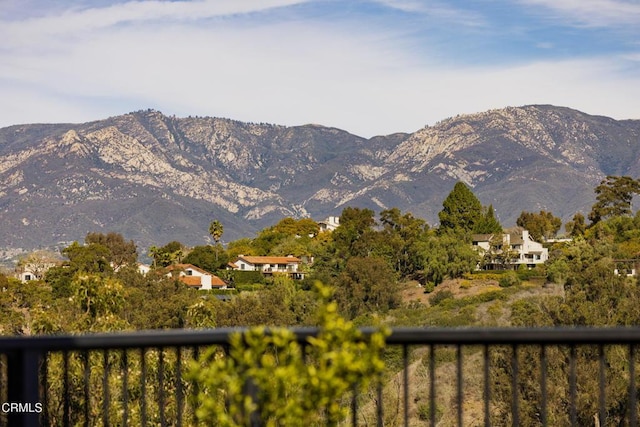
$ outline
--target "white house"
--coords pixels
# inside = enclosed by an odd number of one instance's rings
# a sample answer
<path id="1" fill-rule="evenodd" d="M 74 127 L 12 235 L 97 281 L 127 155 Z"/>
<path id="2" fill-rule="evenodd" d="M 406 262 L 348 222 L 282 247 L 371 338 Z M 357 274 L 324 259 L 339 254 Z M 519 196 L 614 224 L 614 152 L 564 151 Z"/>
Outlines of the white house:
<path id="1" fill-rule="evenodd" d="M 514 266 L 524 265 L 531 268 L 548 260 L 548 249 L 544 248 L 542 244 L 533 240 L 530 236 L 528 230 L 521 227 L 514 227 L 505 230 L 501 238 L 501 242 L 496 249 L 500 254 L 506 249 L 513 253 L 509 263 Z M 494 234 L 476 234 L 472 236 L 474 246 L 478 248 L 483 254 L 491 251 L 492 241 L 495 246 L 495 240 L 497 236 Z M 493 259 L 489 264 L 494 266 L 499 263 Z"/>
<path id="2" fill-rule="evenodd" d="M 146 264 L 140 263 L 138 263 L 137 266 L 138 272 L 143 275 L 145 275 L 149 273 L 151 269 L 151 266 Z"/>
<path id="3" fill-rule="evenodd" d="M 171 276 L 177 272 L 179 280 L 186 284 L 187 286 L 201 290 L 222 289 L 227 289 L 227 284 L 221 278 L 211 273 L 190 264 L 176 264 L 168 267 L 169 272 L 166 276 Z"/>
<path id="4" fill-rule="evenodd" d="M 259 271 L 266 275 L 271 275 L 275 273 L 285 273 L 295 279 L 300 279 L 304 278 L 304 274 L 299 268 L 302 262 L 299 258 L 292 256 L 251 256 L 239 255 L 233 263 L 229 263 L 229 268 L 240 271 Z"/>
<path id="5" fill-rule="evenodd" d="M 33 271 L 27 267 L 23 267 L 25 268 L 20 268 L 16 273 L 16 278 L 18 278 L 23 283 L 34 280 L 38 280 L 42 278 L 44 276 L 41 274 L 39 274 Z"/>
<path id="6" fill-rule="evenodd" d="M 42 251 L 37 251 L 20 261 L 16 267 L 14 276 L 23 283 L 34 280 L 39 280 L 43 279 L 47 271 L 52 268 L 62 264 L 62 260 L 46 254 L 40 253 Z"/>
<path id="7" fill-rule="evenodd" d="M 340 225 L 339 222 L 339 217 L 335 216 L 330 216 L 323 220 L 318 222 L 319 228 L 321 232 L 328 231 L 334 231 Z"/>

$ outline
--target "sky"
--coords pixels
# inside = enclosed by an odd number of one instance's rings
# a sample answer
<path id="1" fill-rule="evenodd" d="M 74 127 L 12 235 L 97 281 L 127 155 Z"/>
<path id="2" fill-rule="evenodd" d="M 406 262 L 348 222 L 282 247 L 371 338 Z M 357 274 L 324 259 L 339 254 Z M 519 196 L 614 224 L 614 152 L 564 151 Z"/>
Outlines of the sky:
<path id="1" fill-rule="evenodd" d="M 640 0 L 180 0 L 0 0 L 0 127 L 29 123 L 83 122 L 150 108 L 178 117 L 209 116 L 293 126 L 311 123 L 340 128 L 364 137 L 414 131 L 452 116 L 510 106 L 552 104 L 619 119 L 640 119 Z"/>

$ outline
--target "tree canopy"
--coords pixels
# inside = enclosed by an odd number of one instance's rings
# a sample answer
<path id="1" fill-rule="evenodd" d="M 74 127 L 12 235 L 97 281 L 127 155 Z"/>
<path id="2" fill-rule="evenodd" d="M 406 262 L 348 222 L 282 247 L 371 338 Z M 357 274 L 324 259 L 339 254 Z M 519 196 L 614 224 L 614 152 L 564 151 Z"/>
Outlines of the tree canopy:
<path id="1" fill-rule="evenodd" d="M 495 216 L 493 205 L 489 205 L 489 208 L 483 208 L 483 213 L 479 221 L 475 226 L 473 231 L 476 233 L 485 234 L 502 233 L 503 229 L 499 221 Z"/>
<path id="2" fill-rule="evenodd" d="M 593 225 L 603 219 L 618 216 L 628 215 L 632 214 L 631 203 L 634 195 L 640 193 L 640 182 L 628 176 L 607 176 L 594 190 L 597 196 L 596 201 L 589 215 L 589 219 Z"/>
<path id="3" fill-rule="evenodd" d="M 516 224 L 528 230 L 530 235 L 534 240 L 539 241 L 543 239 L 549 239 L 554 237 L 560 229 L 562 225 L 562 221 L 560 217 L 556 217 L 550 212 L 542 210 L 538 213 L 527 212 L 523 211 L 517 219 Z"/>
<path id="4" fill-rule="evenodd" d="M 459 181 L 455 184 L 453 189 L 443 202 L 443 208 L 438 215 L 440 222 L 440 227 L 441 231 L 446 231 L 450 230 L 455 231 L 472 232 L 483 217 L 482 206 L 479 200 L 473 193 L 465 183 Z"/>

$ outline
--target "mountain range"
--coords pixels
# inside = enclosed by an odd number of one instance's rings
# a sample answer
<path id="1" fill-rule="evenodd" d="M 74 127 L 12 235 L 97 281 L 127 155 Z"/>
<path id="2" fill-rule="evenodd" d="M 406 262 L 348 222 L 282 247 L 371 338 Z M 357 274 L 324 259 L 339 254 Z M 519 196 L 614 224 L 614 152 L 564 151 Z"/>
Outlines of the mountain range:
<path id="1" fill-rule="evenodd" d="M 118 231 L 144 248 L 177 240 L 190 245 L 208 243 L 208 224 L 215 218 L 224 224 L 223 242 L 254 235 L 256 231 L 287 216 L 320 218 L 339 215 L 344 207 L 351 206 L 380 210 L 397 207 L 435 224 L 444 199 L 459 179 L 468 184 L 484 205 L 492 204 L 504 226 L 512 225 L 522 211 L 548 210 L 566 220 L 577 212 L 587 213 L 595 199 L 593 188 L 607 175 L 640 176 L 640 120 L 615 120 L 549 104 L 506 108 L 449 118 L 415 132 L 363 138 L 335 128 L 316 125 L 292 126 L 240 122 L 224 118 L 167 116 L 156 110 L 144 110 L 83 124 L 29 124 L 0 128 L 0 248 L 7 254 L 13 250 L 55 246 L 83 238 L 90 231 Z"/>

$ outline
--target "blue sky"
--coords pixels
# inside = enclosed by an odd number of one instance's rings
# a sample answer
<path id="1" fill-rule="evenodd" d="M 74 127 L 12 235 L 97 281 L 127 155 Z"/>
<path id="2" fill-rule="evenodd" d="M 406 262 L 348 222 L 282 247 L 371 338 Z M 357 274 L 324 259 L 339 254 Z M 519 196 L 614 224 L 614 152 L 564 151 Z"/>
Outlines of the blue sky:
<path id="1" fill-rule="evenodd" d="M 640 119 L 640 1 L 636 0 L 306 0 L 187 0 L 179 1 L 139 0 L 1 0 L 0 9 L 0 127 L 24 123 L 83 122 L 151 107 L 167 114 L 226 117 L 246 121 L 294 125 L 314 123 L 338 127 L 363 136 L 413 131 L 454 115 L 528 104 L 554 104 L 621 119 Z"/>

